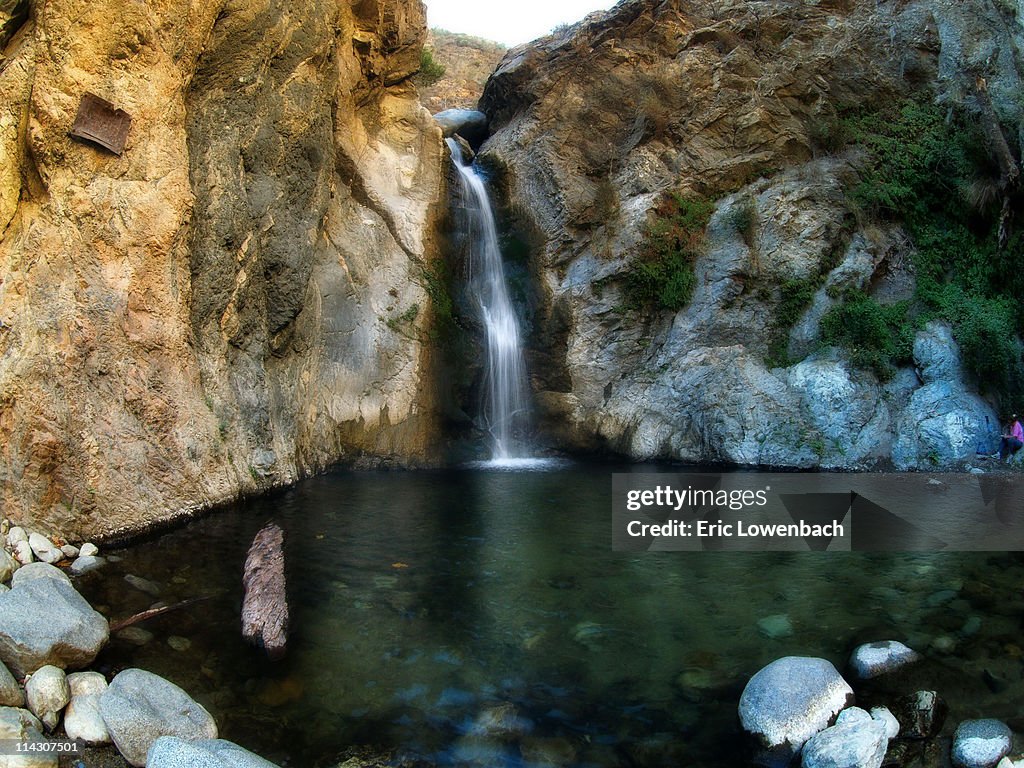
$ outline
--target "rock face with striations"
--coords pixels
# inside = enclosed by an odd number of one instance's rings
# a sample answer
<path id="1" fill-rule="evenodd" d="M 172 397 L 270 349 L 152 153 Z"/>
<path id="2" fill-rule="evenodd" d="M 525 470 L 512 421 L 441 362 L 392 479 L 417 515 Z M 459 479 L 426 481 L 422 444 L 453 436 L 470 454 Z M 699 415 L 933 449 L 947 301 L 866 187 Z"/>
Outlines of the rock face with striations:
<path id="1" fill-rule="evenodd" d="M 407 462 L 427 460 L 434 426 L 430 355 L 423 341 L 430 313 L 422 266 L 434 256 L 431 233 L 443 195 L 441 139 L 409 80 L 418 67 L 426 20 L 420 0 L 351 3 L 338 0 L 217 0 L 210 2 L 104 0 L 86 5 L 59 1 L 15 4 L 17 13 L 0 17 L 0 284 L 0 503 L 6 515 L 83 538 L 134 528 L 298 477 L 347 457 L 368 456 Z M 91 92 L 131 114 L 131 127 L 122 156 L 68 138 L 84 93 Z"/>
<path id="2" fill-rule="evenodd" d="M 819 349 L 819 322 L 844 288 L 856 288 L 907 299 L 908 240 L 897 227 L 861 227 L 844 199 L 844 181 L 853 177 L 854 156 L 818 156 L 813 128 L 844 109 L 926 95 L 959 104 L 972 91 L 975 73 L 984 71 L 992 103 L 1008 124 L 1021 124 L 1020 73 L 1014 58 L 1024 27 L 1009 18 L 1005 4 L 956 0 L 772 2 L 628 0 L 547 38 L 510 50 L 488 83 L 479 106 L 488 115 L 492 134 L 479 155 L 502 177 L 518 231 L 534 245 L 530 268 L 540 285 L 530 303 L 529 364 L 539 407 L 555 441 L 563 446 L 611 450 L 635 457 L 773 465 L 866 467 L 883 460 L 908 467 L 960 462 L 999 429 L 993 408 L 969 391 L 949 332 L 930 327 L 913 350 L 922 369 L 940 358 L 950 361 L 940 381 L 905 367 L 887 384 L 851 364 L 837 348 Z M 695 268 L 694 297 L 682 311 L 624 312 L 626 274 L 652 213 L 670 191 L 717 201 Z M 786 286 L 814 280 L 821 286 L 782 344 L 787 363 L 770 348 Z"/>

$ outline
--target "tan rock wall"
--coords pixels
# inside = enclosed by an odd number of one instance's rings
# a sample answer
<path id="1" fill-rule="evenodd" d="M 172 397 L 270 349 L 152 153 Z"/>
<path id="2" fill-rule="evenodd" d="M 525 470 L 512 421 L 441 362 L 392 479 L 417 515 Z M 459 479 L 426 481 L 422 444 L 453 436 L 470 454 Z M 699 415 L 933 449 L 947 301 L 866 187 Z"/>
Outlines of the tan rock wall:
<path id="1" fill-rule="evenodd" d="M 4 515 L 74 535 L 97 536 L 158 521 L 364 453 L 403 460 L 427 460 L 432 424 L 428 357 L 422 341 L 429 303 L 419 283 L 420 262 L 432 255 L 429 233 L 441 194 L 440 137 L 406 80 L 417 64 L 426 23 L 419 0 L 353 4 L 336 0 L 232 0 L 210 3 L 58 0 L 32 4 L 30 16 L 6 46 L 0 74 L 0 321 L 0 501 Z M 86 90 L 130 112 L 134 122 L 122 157 L 70 139 L 68 132 Z M 409 328 L 387 320 L 415 304 L 420 308 Z"/>

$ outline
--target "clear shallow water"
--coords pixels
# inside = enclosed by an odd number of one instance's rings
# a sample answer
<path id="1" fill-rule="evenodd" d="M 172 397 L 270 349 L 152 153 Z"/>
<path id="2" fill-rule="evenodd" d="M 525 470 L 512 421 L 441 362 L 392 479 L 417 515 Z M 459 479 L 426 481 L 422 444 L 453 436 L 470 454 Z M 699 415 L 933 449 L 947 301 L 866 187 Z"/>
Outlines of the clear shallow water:
<path id="1" fill-rule="evenodd" d="M 215 714 L 224 735 L 286 766 L 334 765 L 331 759 L 351 743 L 390 747 L 433 764 L 508 766 L 732 766 L 744 764 L 735 707 L 747 678 L 767 662 L 786 654 L 825 656 L 842 668 L 855 644 L 880 639 L 901 639 L 928 654 L 928 660 L 890 686 L 908 692 L 924 687 L 938 690 L 951 703 L 950 731 L 959 717 L 1018 717 L 1024 705 L 1022 636 L 1024 562 L 1018 554 L 908 555 L 745 553 L 668 553 L 633 555 L 611 552 L 611 472 L 657 468 L 557 464 L 535 472 L 483 466 L 442 472 L 343 472 L 307 481 L 292 490 L 245 503 L 118 553 L 122 559 L 79 585 L 87 597 L 115 619 L 146 609 L 155 599 L 125 584 L 125 573 L 155 581 L 167 602 L 208 594 L 214 598 L 143 624 L 155 637 L 140 647 L 116 638 L 98 661 L 110 671 L 134 664 L 177 681 Z M 252 536 L 270 518 L 284 527 L 292 623 L 288 658 L 273 665 L 242 642 L 239 629 L 242 565 Z M 759 630 L 759 619 L 786 614 L 794 633 L 773 639 Z M 171 636 L 190 641 L 184 652 L 167 645 Z M 878 689 L 866 692 L 865 703 L 886 698 Z"/>

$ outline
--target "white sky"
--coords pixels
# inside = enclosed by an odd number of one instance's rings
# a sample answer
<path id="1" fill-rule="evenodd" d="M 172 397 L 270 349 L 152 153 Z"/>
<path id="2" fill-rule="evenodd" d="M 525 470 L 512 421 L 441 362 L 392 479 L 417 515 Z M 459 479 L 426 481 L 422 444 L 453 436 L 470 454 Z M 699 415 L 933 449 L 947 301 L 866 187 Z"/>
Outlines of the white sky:
<path id="1" fill-rule="evenodd" d="M 527 42 L 547 34 L 557 25 L 578 21 L 590 12 L 610 8 L 617 0 L 483 0 L 424 0 L 429 26 L 474 35 L 512 46 Z"/>

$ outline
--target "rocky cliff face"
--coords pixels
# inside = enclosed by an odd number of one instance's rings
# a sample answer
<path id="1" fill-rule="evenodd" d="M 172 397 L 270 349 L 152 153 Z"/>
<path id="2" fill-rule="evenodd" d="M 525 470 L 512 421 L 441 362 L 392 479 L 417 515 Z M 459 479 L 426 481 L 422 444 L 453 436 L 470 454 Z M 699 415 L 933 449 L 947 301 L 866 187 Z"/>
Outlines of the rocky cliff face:
<path id="1" fill-rule="evenodd" d="M 972 456 L 978 443 L 998 428 L 994 411 L 967 384 L 948 328 L 933 325 L 920 332 L 914 347 L 915 364 L 885 383 L 855 367 L 837 349 L 820 349 L 818 323 L 841 288 L 860 287 L 897 299 L 913 288 L 906 237 L 896 228 L 866 226 L 852 215 L 843 191 L 856 157 L 824 157 L 812 136 L 818 121 L 839 111 L 928 93 L 948 105 L 961 103 L 981 75 L 1002 118 L 1021 125 L 1021 28 L 1007 3 L 849 0 L 742 2 L 631 0 L 560 33 L 509 52 L 487 85 L 481 104 L 494 132 L 481 154 L 503 177 L 521 229 L 534 239 L 541 298 L 533 325 L 531 357 L 538 402 L 557 443 L 580 448 L 607 448 L 637 457 L 779 465 L 864 467 L 886 460 L 902 467 L 944 465 Z M 623 309 L 626 271 L 659 202 L 669 190 L 717 201 L 699 257 L 693 299 L 680 312 L 631 313 Z M 781 285 L 820 276 L 814 301 L 789 332 L 790 365 L 765 362 L 783 298 Z"/>
<path id="2" fill-rule="evenodd" d="M 444 204 L 440 135 L 410 85 L 426 30 L 420 1 L 222 0 L 211 3 L 54 0 L 3 4 L 0 20 L 0 430 L 0 501 L 4 515 L 76 536 L 96 536 L 136 527 L 289 480 L 335 461 L 366 455 L 408 461 L 427 460 L 434 425 L 429 355 L 423 342 L 429 306 L 422 271 L 434 254 L 430 235 L 437 209 Z M 68 136 L 84 92 L 92 92 L 132 115 L 128 144 L 120 157 Z"/>

